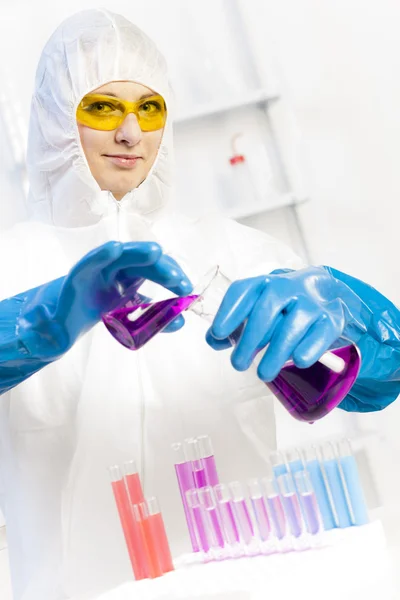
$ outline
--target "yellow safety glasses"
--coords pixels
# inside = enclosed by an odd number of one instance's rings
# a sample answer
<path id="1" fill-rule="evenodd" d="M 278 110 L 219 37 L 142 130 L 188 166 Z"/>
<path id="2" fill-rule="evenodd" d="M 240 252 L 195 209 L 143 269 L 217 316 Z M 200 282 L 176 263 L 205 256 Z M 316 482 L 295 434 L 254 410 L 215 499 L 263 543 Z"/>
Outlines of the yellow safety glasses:
<path id="1" fill-rule="evenodd" d="M 80 103 L 77 109 L 76 116 L 77 121 L 81 124 L 97 130 L 110 131 L 118 128 L 129 113 L 133 113 L 137 118 L 140 127 L 143 132 L 155 131 L 164 127 L 167 113 L 165 102 L 162 96 L 158 95 L 151 96 L 136 102 L 131 102 L 110 96 L 97 94 L 92 93 L 85 96 Z"/>

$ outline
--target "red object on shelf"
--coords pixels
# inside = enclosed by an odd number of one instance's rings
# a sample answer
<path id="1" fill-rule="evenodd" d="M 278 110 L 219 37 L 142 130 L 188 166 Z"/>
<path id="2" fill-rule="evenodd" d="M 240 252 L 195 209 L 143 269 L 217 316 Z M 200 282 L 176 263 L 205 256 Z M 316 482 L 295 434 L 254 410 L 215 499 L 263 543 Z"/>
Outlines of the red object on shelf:
<path id="1" fill-rule="evenodd" d="M 230 164 L 233 165 L 234 165 L 246 162 L 245 161 L 245 156 L 243 155 L 236 154 L 229 159 Z"/>

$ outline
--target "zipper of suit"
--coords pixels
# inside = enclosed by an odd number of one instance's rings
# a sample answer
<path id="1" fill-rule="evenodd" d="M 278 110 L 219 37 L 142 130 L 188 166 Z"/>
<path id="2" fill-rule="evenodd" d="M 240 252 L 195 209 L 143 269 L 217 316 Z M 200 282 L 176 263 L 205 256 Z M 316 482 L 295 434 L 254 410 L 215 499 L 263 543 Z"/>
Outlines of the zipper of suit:
<path id="1" fill-rule="evenodd" d="M 145 442 L 144 435 L 146 416 L 146 406 L 144 394 L 143 379 L 142 374 L 140 353 L 136 353 L 136 358 L 137 374 L 139 386 L 139 391 L 140 399 L 139 397 L 140 420 L 140 433 L 139 431 L 140 438 L 139 442 L 140 454 L 140 459 L 138 462 L 136 457 L 134 457 L 137 462 L 137 465 L 143 488 L 145 491 Z M 122 219 L 121 212 L 121 203 L 124 200 L 117 201 L 111 193 L 112 198 L 116 204 L 117 212 L 117 237 L 118 241 L 121 241 L 122 228 L 121 219 Z M 134 194 L 135 190 L 131 193 Z"/>

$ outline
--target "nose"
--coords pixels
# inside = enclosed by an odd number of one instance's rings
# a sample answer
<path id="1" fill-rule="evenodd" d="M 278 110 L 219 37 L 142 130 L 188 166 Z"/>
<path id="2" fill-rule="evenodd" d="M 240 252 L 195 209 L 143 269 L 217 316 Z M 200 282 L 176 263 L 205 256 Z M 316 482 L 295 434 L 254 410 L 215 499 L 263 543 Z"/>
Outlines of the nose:
<path id="1" fill-rule="evenodd" d="M 121 125 L 117 128 L 116 133 L 116 142 L 125 144 L 131 148 L 141 141 L 142 137 L 142 131 L 139 125 L 137 118 L 133 113 L 129 113 L 125 118 Z"/>

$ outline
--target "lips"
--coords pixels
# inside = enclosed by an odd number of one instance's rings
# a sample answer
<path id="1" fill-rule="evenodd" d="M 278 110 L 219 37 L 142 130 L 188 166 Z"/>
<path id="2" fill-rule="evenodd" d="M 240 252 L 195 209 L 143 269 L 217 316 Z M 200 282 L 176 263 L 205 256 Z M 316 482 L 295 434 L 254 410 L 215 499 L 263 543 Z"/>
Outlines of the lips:
<path id="1" fill-rule="evenodd" d="M 104 155 L 106 158 L 116 165 L 123 168 L 132 168 L 136 165 L 138 161 L 143 159 L 139 156 L 133 155 L 128 155 L 123 154 L 119 155 Z"/>

